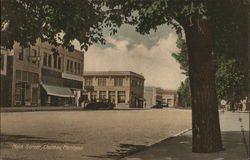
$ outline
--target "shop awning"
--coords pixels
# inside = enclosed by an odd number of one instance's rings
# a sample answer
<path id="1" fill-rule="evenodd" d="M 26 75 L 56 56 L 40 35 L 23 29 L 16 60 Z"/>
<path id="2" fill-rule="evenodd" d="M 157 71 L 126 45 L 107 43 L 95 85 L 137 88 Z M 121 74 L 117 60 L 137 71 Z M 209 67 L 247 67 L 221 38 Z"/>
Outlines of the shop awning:
<path id="1" fill-rule="evenodd" d="M 74 95 L 72 91 L 71 92 L 70 88 L 61 87 L 48 85 L 42 84 L 43 87 L 47 93 L 49 95 L 61 97 L 74 97 Z"/>

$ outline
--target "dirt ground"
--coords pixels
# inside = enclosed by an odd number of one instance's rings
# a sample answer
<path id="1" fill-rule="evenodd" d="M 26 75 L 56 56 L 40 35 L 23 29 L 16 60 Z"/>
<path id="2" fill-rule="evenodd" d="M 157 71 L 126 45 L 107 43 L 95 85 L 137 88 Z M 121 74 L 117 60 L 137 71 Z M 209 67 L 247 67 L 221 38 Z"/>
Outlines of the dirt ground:
<path id="1" fill-rule="evenodd" d="M 31 112 L 1 113 L 1 158 L 11 160 L 36 160 L 77 159 L 93 160 L 100 159 L 117 159 L 128 153 L 145 147 L 160 141 L 166 138 L 174 135 L 186 129 L 191 128 L 191 110 L 169 109 L 153 109 L 151 110 L 129 110 L 119 111 L 115 110 L 107 111 L 59 111 Z"/>

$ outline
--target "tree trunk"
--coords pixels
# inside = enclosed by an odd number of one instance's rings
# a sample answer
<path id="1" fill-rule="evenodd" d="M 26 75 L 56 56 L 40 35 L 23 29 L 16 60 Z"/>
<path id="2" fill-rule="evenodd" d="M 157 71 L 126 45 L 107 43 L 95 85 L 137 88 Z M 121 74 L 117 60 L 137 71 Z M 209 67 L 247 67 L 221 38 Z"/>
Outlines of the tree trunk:
<path id="1" fill-rule="evenodd" d="M 221 136 L 219 118 L 217 98 L 215 86 L 215 74 L 213 66 L 212 43 L 212 39 L 207 22 L 202 21 L 201 19 L 193 18 L 194 25 L 188 23 L 183 25 L 185 31 L 188 50 L 189 66 L 189 73 L 190 83 L 192 102 L 192 130 L 193 142 L 192 148 L 193 152 L 204 153 L 214 152 L 222 150 Z"/>

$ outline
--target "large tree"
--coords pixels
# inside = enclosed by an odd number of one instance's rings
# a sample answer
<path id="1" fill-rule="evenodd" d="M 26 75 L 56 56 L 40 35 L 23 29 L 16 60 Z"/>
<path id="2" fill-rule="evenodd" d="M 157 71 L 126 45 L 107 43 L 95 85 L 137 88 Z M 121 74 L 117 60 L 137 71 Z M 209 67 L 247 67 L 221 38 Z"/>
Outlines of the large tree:
<path id="1" fill-rule="evenodd" d="M 72 49 L 71 41 L 75 39 L 79 41 L 82 47 L 86 50 L 93 43 L 99 42 L 103 43 L 103 39 L 101 31 L 103 27 L 109 27 L 114 34 L 117 28 L 126 23 L 137 26 L 135 30 L 143 34 L 149 33 L 151 29 L 156 30 L 159 25 L 164 24 L 168 24 L 172 26 L 179 32 L 183 29 L 186 37 L 187 43 L 189 62 L 189 74 L 191 87 L 192 103 L 193 149 L 194 152 L 211 152 L 220 151 L 222 147 L 217 102 L 217 98 L 215 88 L 215 79 L 213 61 L 213 44 L 214 35 L 210 27 L 215 24 L 213 19 L 223 6 L 223 2 L 204 0 L 38 0 L 34 1 L 26 0 L 11 0 L 13 1 L 1 0 L 1 45 L 11 48 L 15 40 L 22 45 L 34 44 L 37 38 L 55 45 L 60 45 Z M 241 1 L 236 2 L 241 3 Z"/>

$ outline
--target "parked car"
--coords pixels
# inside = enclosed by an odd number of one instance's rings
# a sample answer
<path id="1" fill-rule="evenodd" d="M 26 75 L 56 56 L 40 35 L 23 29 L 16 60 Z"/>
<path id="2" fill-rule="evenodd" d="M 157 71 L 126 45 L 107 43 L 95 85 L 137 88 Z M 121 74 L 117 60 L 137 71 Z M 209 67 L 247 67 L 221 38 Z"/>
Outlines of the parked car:
<path id="1" fill-rule="evenodd" d="M 116 105 L 109 100 L 107 99 L 105 100 L 97 100 L 94 102 L 90 102 L 90 103 L 86 105 L 84 109 L 91 110 L 110 110 L 114 109 L 115 106 Z"/>
<path id="2" fill-rule="evenodd" d="M 159 104 L 154 105 L 152 108 L 155 109 L 162 109 L 163 107 L 163 105 Z"/>

